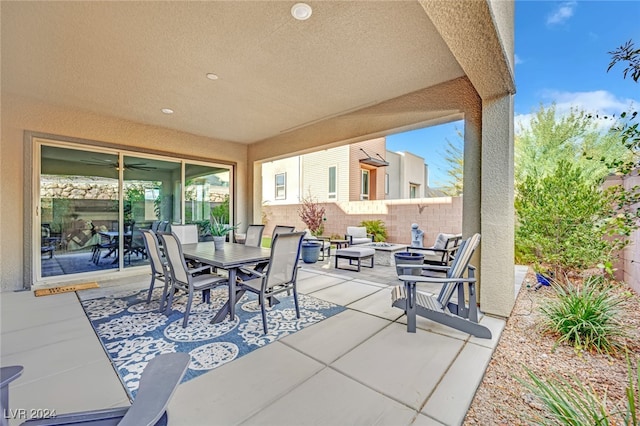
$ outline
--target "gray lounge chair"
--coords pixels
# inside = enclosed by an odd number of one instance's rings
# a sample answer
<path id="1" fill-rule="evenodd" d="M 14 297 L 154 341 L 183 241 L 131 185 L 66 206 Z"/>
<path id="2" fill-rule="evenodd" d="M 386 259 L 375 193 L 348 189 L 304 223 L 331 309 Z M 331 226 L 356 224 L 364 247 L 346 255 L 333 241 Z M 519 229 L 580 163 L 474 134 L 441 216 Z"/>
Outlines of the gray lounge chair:
<path id="1" fill-rule="evenodd" d="M 186 371 L 190 362 L 190 356 L 185 353 L 167 353 L 156 356 L 148 363 L 142 374 L 137 394 L 132 406 L 88 411 L 65 414 L 59 414 L 55 417 L 29 420 L 21 424 L 25 426 L 81 425 L 102 426 L 116 425 L 121 426 L 154 426 L 167 425 L 168 420 L 167 409 L 169 402 Z"/>
<path id="2" fill-rule="evenodd" d="M 424 263 L 428 265 L 445 266 L 449 266 L 451 263 L 462 239 L 461 234 L 451 234 L 439 233 L 433 246 L 431 247 L 415 247 L 411 246 L 406 250 L 416 252 L 424 255 Z"/>
<path id="3" fill-rule="evenodd" d="M 392 290 L 392 306 L 405 310 L 407 318 L 407 332 L 416 332 L 416 315 L 426 318 L 481 338 L 491 338 L 491 331 L 478 323 L 478 312 L 475 283 L 475 267 L 469 265 L 472 255 L 480 241 L 480 235 L 476 234 L 462 242 L 450 267 L 439 267 L 446 272 L 446 277 L 437 277 L 409 275 L 400 275 L 399 278 L 404 282 L 404 286 L 395 286 Z M 441 290 L 437 296 L 416 290 L 416 283 L 429 283 L 442 284 Z M 465 284 L 468 289 L 468 304 L 465 300 Z M 424 268 L 431 270 L 438 267 L 425 264 Z M 457 302 L 452 301 L 453 295 L 457 289 Z M 415 268 L 415 265 L 406 265 L 407 268 Z M 398 265 L 401 269 L 404 265 Z"/>
<path id="4" fill-rule="evenodd" d="M 13 366 L 0 367 L 0 426 L 8 426 L 9 400 L 9 384 L 21 376 L 23 370 L 22 366 L 15 365 Z"/>

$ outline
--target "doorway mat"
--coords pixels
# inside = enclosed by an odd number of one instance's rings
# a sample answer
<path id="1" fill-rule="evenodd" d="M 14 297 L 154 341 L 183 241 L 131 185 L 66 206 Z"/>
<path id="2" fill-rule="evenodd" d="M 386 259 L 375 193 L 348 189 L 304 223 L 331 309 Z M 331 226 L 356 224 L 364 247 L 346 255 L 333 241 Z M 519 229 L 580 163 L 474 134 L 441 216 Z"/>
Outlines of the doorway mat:
<path id="1" fill-rule="evenodd" d="M 34 294 L 36 297 L 45 296 L 64 293 L 69 292 L 73 292 L 79 290 L 89 289 L 94 288 L 98 288 L 99 286 L 97 282 L 89 282 L 85 283 L 71 285 L 61 286 L 43 289 L 34 290 Z"/>

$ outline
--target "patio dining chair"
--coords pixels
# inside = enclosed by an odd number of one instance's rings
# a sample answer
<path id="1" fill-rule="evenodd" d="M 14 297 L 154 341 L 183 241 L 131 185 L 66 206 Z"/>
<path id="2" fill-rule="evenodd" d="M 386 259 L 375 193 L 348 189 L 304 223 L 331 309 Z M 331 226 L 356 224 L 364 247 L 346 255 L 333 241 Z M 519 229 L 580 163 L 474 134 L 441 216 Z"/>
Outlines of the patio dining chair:
<path id="1" fill-rule="evenodd" d="M 170 281 L 170 276 L 166 260 L 162 256 L 156 234 L 150 230 L 141 230 L 143 236 L 147 254 L 150 260 L 151 272 L 151 280 L 147 297 L 147 304 L 150 304 L 152 295 L 156 279 L 164 282 L 164 287 L 161 298 L 159 310 L 160 312 L 164 311 L 164 307 L 168 288 Z"/>
<path id="2" fill-rule="evenodd" d="M 228 284 L 228 278 L 223 276 L 211 274 L 193 275 L 193 270 L 189 269 L 184 258 L 180 242 L 175 234 L 171 233 L 158 233 L 162 242 L 171 278 L 171 288 L 168 293 L 168 300 L 165 312 L 169 313 L 176 290 L 182 290 L 187 292 L 188 299 L 184 314 L 182 327 L 186 327 L 188 323 L 188 318 L 193 300 L 194 291 L 202 291 L 203 297 L 203 302 L 210 303 L 210 290 L 216 287 Z"/>
<path id="3" fill-rule="evenodd" d="M 191 359 L 189 354 L 177 352 L 160 354 L 149 361 L 142 372 L 136 397 L 131 406 L 101 409 L 74 413 L 59 414 L 54 417 L 28 420 L 21 425 L 25 426 L 83 425 L 104 426 L 143 426 L 166 426 L 168 422 L 167 409 L 169 402 L 187 370 Z"/>
<path id="4" fill-rule="evenodd" d="M 291 233 L 295 231 L 295 226 L 280 225 L 276 225 L 273 230 L 272 233 L 272 242 L 275 238 L 275 236 L 281 233 Z"/>
<path id="5" fill-rule="evenodd" d="M 263 225 L 249 225 L 247 228 L 244 245 L 249 246 L 260 247 L 262 243 L 262 236 L 265 226 Z"/>
<path id="6" fill-rule="evenodd" d="M 399 279 L 404 282 L 404 286 L 395 286 L 392 290 L 392 306 L 397 307 L 404 310 L 407 317 L 407 332 L 416 332 L 416 316 L 420 316 L 481 338 L 491 339 L 491 331 L 486 327 L 479 324 L 479 313 L 477 303 L 475 269 L 469 262 L 480 241 L 480 234 L 476 234 L 461 243 L 455 258 L 450 266 L 440 267 L 429 265 L 423 265 L 427 269 L 442 268 L 446 273 L 446 277 L 433 277 L 421 275 L 400 275 Z M 429 283 L 442 285 L 440 292 L 437 296 L 416 289 L 416 283 Z M 455 292 L 458 300 L 452 301 Z M 397 265 L 401 267 L 416 265 Z M 465 285 L 466 289 L 467 302 L 465 298 Z"/>
<path id="7" fill-rule="evenodd" d="M 279 293 L 292 291 L 295 305 L 296 317 L 300 318 L 297 288 L 297 274 L 301 245 L 305 232 L 277 233 L 272 242 L 270 259 L 266 269 L 261 271 L 247 268 L 240 268 L 244 278 L 237 284 L 238 288 L 236 300 L 240 300 L 246 291 L 258 294 L 262 317 L 264 334 L 268 334 L 268 326 L 266 314 L 266 302 L 273 303 L 274 296 Z"/>
<path id="8" fill-rule="evenodd" d="M 188 224 L 184 225 L 171 225 L 171 232 L 177 236 L 181 244 L 193 244 L 198 243 L 198 228 L 196 224 Z"/>

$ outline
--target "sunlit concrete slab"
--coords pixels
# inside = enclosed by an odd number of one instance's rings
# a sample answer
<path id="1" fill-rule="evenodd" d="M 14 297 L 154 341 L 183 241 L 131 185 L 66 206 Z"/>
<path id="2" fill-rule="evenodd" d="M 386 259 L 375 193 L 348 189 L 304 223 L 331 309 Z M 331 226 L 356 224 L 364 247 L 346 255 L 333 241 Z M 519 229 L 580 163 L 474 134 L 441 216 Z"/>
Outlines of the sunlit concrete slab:
<path id="1" fill-rule="evenodd" d="M 370 425 L 374 424 L 385 425 L 406 425 L 410 424 L 415 415 L 415 411 L 329 368 L 325 368 L 318 374 L 311 378 L 285 397 L 278 400 L 249 419 L 245 424 L 260 425 Z"/>
<path id="2" fill-rule="evenodd" d="M 322 321 L 294 334 L 285 337 L 281 341 L 307 355 L 324 363 L 329 364 L 341 356 L 353 349 L 391 323 L 389 321 L 363 313 L 351 310 L 347 310 L 339 314 Z"/>
<path id="3" fill-rule="evenodd" d="M 381 289 L 377 286 L 350 281 L 348 281 L 311 293 L 312 296 L 344 306 L 348 305 L 353 302 L 361 299 L 380 290 Z"/>
<path id="4" fill-rule="evenodd" d="M 170 403 L 169 412 L 171 417 L 179 420 L 178 424 L 189 425 L 202 425 L 217 424 L 222 425 L 239 424 L 255 414 L 265 409 L 314 375 L 324 367 L 322 364 L 279 342 L 275 342 L 180 385 Z"/>
<path id="5" fill-rule="evenodd" d="M 423 413 L 447 425 L 457 425 L 462 423 L 490 360 L 493 351 L 488 348 L 469 343 L 462 350 L 444 376 L 441 383 L 430 397 L 423 409 Z"/>
<path id="6" fill-rule="evenodd" d="M 409 333 L 399 324 L 392 324 L 331 365 L 337 370 L 415 409 L 420 409 L 429 396 L 439 383 L 441 378 L 453 362 L 465 342 L 440 335 L 419 330 L 415 333 Z"/>
<path id="7" fill-rule="evenodd" d="M 387 287 L 380 290 L 372 294 L 354 302 L 348 305 L 348 308 L 351 309 L 373 315 L 393 321 L 394 321 L 405 315 L 403 311 L 391 305 L 391 290 Z"/>

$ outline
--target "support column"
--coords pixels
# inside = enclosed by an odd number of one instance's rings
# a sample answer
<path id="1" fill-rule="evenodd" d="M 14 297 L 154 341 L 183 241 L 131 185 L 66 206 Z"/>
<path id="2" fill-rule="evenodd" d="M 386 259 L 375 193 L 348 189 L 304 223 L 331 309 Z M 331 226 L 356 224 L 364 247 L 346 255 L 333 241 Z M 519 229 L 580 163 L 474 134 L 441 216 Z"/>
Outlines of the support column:
<path id="1" fill-rule="evenodd" d="M 483 312 L 497 316 L 508 317 L 515 303 L 514 275 L 514 170 L 513 96 L 508 95 L 497 99 L 483 101 L 482 110 L 482 132 L 480 200 L 481 234 L 481 245 L 482 249 L 480 254 L 481 274 L 480 306 Z"/>

